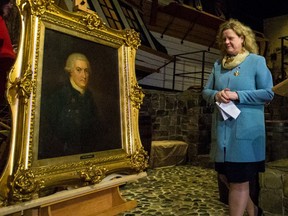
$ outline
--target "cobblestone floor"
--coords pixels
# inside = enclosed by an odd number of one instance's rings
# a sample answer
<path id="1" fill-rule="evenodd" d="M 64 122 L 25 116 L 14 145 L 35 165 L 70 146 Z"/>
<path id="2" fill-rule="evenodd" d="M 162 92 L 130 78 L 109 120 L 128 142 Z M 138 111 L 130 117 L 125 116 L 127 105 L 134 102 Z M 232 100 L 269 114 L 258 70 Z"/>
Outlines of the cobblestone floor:
<path id="1" fill-rule="evenodd" d="M 127 200 L 136 200 L 138 204 L 136 208 L 128 212 L 121 213 L 118 216 L 167 216 L 194 216 L 228 216 L 228 206 L 219 201 L 219 196 L 216 172 L 212 169 L 207 169 L 190 165 L 183 165 L 181 166 L 168 167 L 153 169 L 149 169 L 147 172 L 147 177 L 136 180 L 138 181 L 128 183 L 120 188 L 122 196 Z M 270 214 L 265 211 L 265 216 L 277 216 Z"/>
<path id="2" fill-rule="evenodd" d="M 184 166 L 179 166 L 151 169 L 147 171 L 147 177 L 138 180 L 127 184 L 121 188 L 121 193 L 126 200 L 137 200 L 138 204 L 136 208 L 120 215 L 127 216 L 142 215 L 149 216 L 160 215 L 167 216 L 171 215 L 176 216 L 191 215 L 202 215 L 200 216 L 211 215 L 220 216 L 228 215 L 228 209 L 226 205 L 219 201 L 218 188 L 216 174 L 214 170 L 186 165 Z"/>

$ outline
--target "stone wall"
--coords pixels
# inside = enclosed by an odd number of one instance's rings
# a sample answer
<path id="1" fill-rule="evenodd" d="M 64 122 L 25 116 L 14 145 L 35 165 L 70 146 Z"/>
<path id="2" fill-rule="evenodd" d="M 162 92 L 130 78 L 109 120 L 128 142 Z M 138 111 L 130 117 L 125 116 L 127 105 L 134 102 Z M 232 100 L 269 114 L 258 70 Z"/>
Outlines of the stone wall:
<path id="1" fill-rule="evenodd" d="M 260 175 L 260 185 L 261 191 L 260 189 L 259 203 L 263 210 L 268 212 L 274 215 L 288 215 L 288 159 L 283 159 L 267 163 L 266 171 Z"/>
<path id="2" fill-rule="evenodd" d="M 191 162 L 198 163 L 201 159 L 201 158 L 209 153 L 210 146 L 211 116 L 205 102 L 202 98 L 200 90 L 187 90 L 183 92 L 174 92 L 153 90 L 143 89 L 145 96 L 141 109 L 141 113 L 147 113 L 151 116 L 152 124 L 152 140 L 179 140 L 184 141 L 189 144 L 188 151 L 188 161 Z"/>

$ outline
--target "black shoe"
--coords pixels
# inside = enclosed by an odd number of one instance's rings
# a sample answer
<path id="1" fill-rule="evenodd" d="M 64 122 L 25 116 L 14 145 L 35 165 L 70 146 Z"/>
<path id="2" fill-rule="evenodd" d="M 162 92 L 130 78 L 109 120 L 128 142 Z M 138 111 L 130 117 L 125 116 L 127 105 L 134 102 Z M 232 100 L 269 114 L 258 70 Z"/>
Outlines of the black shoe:
<path id="1" fill-rule="evenodd" d="M 264 216 L 263 210 L 259 207 L 257 207 L 258 211 L 257 216 Z"/>

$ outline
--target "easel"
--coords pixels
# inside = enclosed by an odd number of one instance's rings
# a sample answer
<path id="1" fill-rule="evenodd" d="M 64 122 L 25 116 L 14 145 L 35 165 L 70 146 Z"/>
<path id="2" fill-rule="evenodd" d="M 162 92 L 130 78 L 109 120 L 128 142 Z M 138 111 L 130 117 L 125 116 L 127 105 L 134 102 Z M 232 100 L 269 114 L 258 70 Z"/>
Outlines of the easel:
<path id="1" fill-rule="evenodd" d="M 123 185 L 130 181 L 134 181 L 147 175 L 145 172 L 137 174 L 124 176 L 123 177 L 105 181 L 95 185 L 59 192 L 49 196 L 44 197 L 10 206 L 0 208 L 0 215 L 19 216 L 72 216 L 76 215 L 87 216 L 109 216 L 116 215 L 122 212 L 130 210 L 137 206 L 137 201 L 133 200 L 127 201 L 122 197 L 119 190 L 119 186 Z"/>
<path id="2" fill-rule="evenodd" d="M 39 210 L 39 215 L 44 216 L 58 216 L 85 215 L 97 215 L 102 216 L 115 215 L 119 213 L 136 207 L 138 203 L 134 200 L 130 201 L 125 201 L 121 196 L 119 192 L 119 185 L 115 185 L 106 189 L 76 196 L 65 200 L 56 201 L 55 203 L 49 203 L 41 206 Z"/>

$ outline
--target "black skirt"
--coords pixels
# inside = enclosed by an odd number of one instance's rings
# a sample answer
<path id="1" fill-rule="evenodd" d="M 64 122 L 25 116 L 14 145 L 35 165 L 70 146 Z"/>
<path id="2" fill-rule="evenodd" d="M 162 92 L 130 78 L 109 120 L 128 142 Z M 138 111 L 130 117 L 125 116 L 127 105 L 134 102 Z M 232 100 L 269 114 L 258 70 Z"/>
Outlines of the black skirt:
<path id="1" fill-rule="evenodd" d="M 225 175 L 229 183 L 241 183 L 253 180 L 259 172 L 264 172 L 265 170 L 265 161 L 260 161 L 258 162 L 246 162 L 242 163 L 236 162 L 215 162 L 215 170 L 220 174 L 221 174 Z"/>

